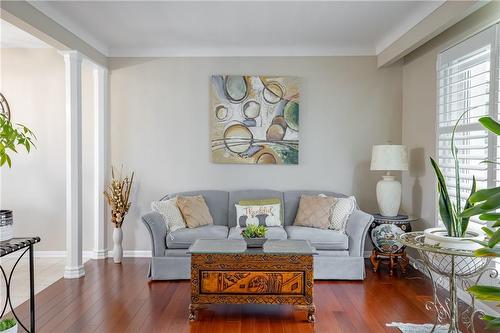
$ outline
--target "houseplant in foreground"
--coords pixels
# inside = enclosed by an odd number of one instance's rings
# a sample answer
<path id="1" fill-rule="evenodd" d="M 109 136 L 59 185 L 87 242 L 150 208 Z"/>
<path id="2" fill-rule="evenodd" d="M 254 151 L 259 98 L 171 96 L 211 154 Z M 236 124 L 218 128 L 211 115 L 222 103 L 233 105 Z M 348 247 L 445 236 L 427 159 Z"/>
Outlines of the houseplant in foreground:
<path id="1" fill-rule="evenodd" d="M 29 153 L 34 146 L 33 142 L 36 138 L 35 134 L 27 127 L 21 124 L 15 124 L 10 119 L 10 110 L 7 102 L 4 96 L 0 92 L 0 167 L 7 165 L 10 169 L 12 166 L 12 154 L 18 153 L 19 147 L 24 148 Z M 13 220 L 13 215 L 11 210 L 2 209 L 0 212 L 0 241 L 8 240 L 13 237 L 13 232 L 12 228 Z"/>
<path id="2" fill-rule="evenodd" d="M 248 225 L 241 233 L 241 234 L 247 243 L 248 248 L 249 247 L 259 247 L 263 245 L 266 240 L 265 236 L 267 229 L 265 226 L 261 225 Z"/>
<path id="3" fill-rule="evenodd" d="M 5 319 L 0 321 L 0 332 L 5 333 L 17 333 L 18 329 L 18 326 L 16 320 L 12 319 Z"/>
<path id="4" fill-rule="evenodd" d="M 475 255 L 481 257 L 500 257 L 500 213 L 497 212 L 500 207 L 500 187 L 497 187 L 489 189 L 479 190 L 470 197 L 470 201 L 473 206 L 465 210 L 460 216 L 470 218 L 470 217 L 479 215 L 479 219 L 485 222 L 489 225 L 482 228 L 488 238 L 484 241 L 474 241 L 483 246 L 475 251 Z M 478 285 L 469 288 L 468 291 L 474 295 L 478 299 L 488 301 L 500 302 L 500 287 L 496 286 Z M 487 129 L 498 136 L 500 135 L 500 124 L 488 116 L 479 119 L 479 122 Z M 485 315 L 482 318 L 487 321 L 487 328 L 492 329 L 496 329 L 500 328 L 500 317 Z M 496 161 L 485 161 L 485 163 L 492 163 L 499 164 Z"/>
<path id="5" fill-rule="evenodd" d="M 463 238 L 481 240 L 481 236 L 477 233 L 467 230 L 470 217 L 462 215 L 463 212 L 472 207 L 471 198 L 476 191 L 476 178 L 473 176 L 471 192 L 462 208 L 460 174 L 460 162 L 458 156 L 458 149 L 455 144 L 455 134 L 458 124 L 469 110 L 466 110 L 458 119 L 453 129 L 451 139 L 451 152 L 454 165 L 456 196 L 456 200 L 454 203 L 450 198 L 444 176 L 440 168 L 434 159 L 430 158 L 431 164 L 436 174 L 438 182 L 439 202 L 439 213 L 445 227 L 445 229 L 441 228 L 431 228 L 424 230 L 425 238 L 425 242 L 432 245 L 438 245 L 444 248 L 474 250 L 479 246 L 475 243 L 469 242 L 463 242 Z"/>
<path id="6" fill-rule="evenodd" d="M 111 221 L 114 225 L 113 234 L 114 247 L 113 248 L 113 258 L 115 263 L 121 263 L 123 255 L 122 241 L 123 235 L 121 227 L 126 215 L 128 212 L 131 205 L 130 199 L 130 193 L 134 177 L 134 173 L 132 171 L 131 177 L 122 177 L 121 171 L 119 176 L 115 177 L 114 169 L 112 167 L 112 177 L 111 182 L 108 186 L 104 194 L 111 208 Z"/>

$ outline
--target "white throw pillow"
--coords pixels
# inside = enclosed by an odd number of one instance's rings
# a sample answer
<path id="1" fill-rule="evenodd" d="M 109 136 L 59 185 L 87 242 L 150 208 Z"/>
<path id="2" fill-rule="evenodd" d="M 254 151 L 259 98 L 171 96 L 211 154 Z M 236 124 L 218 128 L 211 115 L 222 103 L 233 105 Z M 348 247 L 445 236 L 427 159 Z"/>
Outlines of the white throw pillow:
<path id="1" fill-rule="evenodd" d="M 345 198 L 337 198 L 337 199 L 331 210 L 330 224 L 329 229 L 341 231 L 345 233 L 347 222 L 349 217 L 353 212 L 357 206 L 356 200 L 354 196 L 352 196 Z"/>
<path id="2" fill-rule="evenodd" d="M 269 227 L 276 226 L 281 226 L 280 216 L 281 206 L 280 204 L 260 205 L 250 206 L 235 204 L 237 216 L 237 227 L 245 227 L 249 225 L 256 225 L 261 224 Z M 261 216 L 263 220 L 259 220 L 259 216 Z"/>
<path id="3" fill-rule="evenodd" d="M 179 229 L 186 228 L 186 225 L 183 218 L 181 213 L 176 203 L 177 198 L 170 199 L 159 201 L 155 201 L 151 203 L 151 207 L 153 211 L 160 213 L 163 217 L 167 226 L 167 233 L 172 232 Z"/>

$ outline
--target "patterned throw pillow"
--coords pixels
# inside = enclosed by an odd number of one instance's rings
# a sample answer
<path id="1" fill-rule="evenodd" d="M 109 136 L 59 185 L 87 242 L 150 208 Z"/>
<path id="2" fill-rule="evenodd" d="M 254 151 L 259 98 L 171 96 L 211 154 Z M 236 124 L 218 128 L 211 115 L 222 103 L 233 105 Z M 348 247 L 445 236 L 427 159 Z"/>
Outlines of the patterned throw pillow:
<path id="1" fill-rule="evenodd" d="M 355 196 L 351 196 L 346 198 L 338 198 L 333 206 L 331 211 L 330 224 L 329 229 L 341 231 L 345 233 L 347 222 L 349 217 L 357 207 Z"/>
<path id="2" fill-rule="evenodd" d="M 206 225 L 212 225 L 213 221 L 212 217 L 204 199 L 201 195 L 196 196 L 177 196 L 177 205 L 181 212 L 186 224 L 188 228 L 194 228 Z"/>
<path id="3" fill-rule="evenodd" d="M 160 201 L 155 201 L 151 203 L 151 208 L 152 210 L 161 214 L 164 219 L 167 226 L 167 233 L 183 228 L 186 228 L 186 225 L 179 209 L 176 204 L 177 198 L 174 198 L 166 200 Z"/>
<path id="4" fill-rule="evenodd" d="M 317 228 L 322 229 L 328 229 L 330 222 L 331 208 L 337 199 L 333 197 L 312 196 L 306 195 L 302 195 L 300 199 L 298 209 L 294 223 L 295 226 L 300 226 Z"/>
<path id="5" fill-rule="evenodd" d="M 281 226 L 280 215 L 280 204 L 258 205 L 251 206 L 235 204 L 237 216 L 237 227 L 245 227 L 249 225 L 264 225 L 270 227 L 277 226 Z"/>

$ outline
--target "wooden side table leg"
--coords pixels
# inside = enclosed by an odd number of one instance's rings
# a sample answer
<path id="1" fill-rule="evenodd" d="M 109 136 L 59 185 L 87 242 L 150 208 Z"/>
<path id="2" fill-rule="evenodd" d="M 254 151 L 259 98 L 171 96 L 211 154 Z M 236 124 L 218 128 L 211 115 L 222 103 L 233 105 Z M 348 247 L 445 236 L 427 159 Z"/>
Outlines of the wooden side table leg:
<path id="1" fill-rule="evenodd" d="M 307 311 L 308 309 L 308 322 L 313 323 L 315 322 L 315 315 L 316 309 L 314 304 L 310 304 L 312 305 L 309 305 Z"/>
<path id="2" fill-rule="evenodd" d="M 195 321 L 197 319 L 198 315 L 199 306 L 196 304 L 190 304 L 189 307 L 189 320 L 191 321 Z"/>
<path id="3" fill-rule="evenodd" d="M 400 265 L 402 272 L 403 273 L 405 274 L 409 265 L 409 260 L 406 254 L 406 251 L 404 251 L 400 258 Z"/>
<path id="4" fill-rule="evenodd" d="M 392 278 L 393 274 L 393 271 L 395 266 L 394 257 L 391 253 L 389 256 L 390 258 L 389 270 L 389 274 Z"/>
<path id="5" fill-rule="evenodd" d="M 374 250 L 373 248 L 372 253 L 370 257 L 370 260 L 372 264 L 373 268 L 372 269 L 374 273 L 376 273 L 378 269 L 380 262 L 380 261 L 377 256 L 377 253 L 375 249 Z"/>

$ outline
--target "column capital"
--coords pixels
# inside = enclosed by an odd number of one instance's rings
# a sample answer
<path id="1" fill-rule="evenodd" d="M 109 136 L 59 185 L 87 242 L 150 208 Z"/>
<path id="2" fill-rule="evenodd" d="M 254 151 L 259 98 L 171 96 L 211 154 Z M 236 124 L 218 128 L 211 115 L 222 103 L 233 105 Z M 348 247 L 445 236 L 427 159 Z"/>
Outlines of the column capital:
<path id="1" fill-rule="evenodd" d="M 82 55 L 79 51 L 73 50 L 67 50 L 63 51 L 58 51 L 59 54 L 63 56 L 65 61 L 81 63 L 83 59 Z"/>

